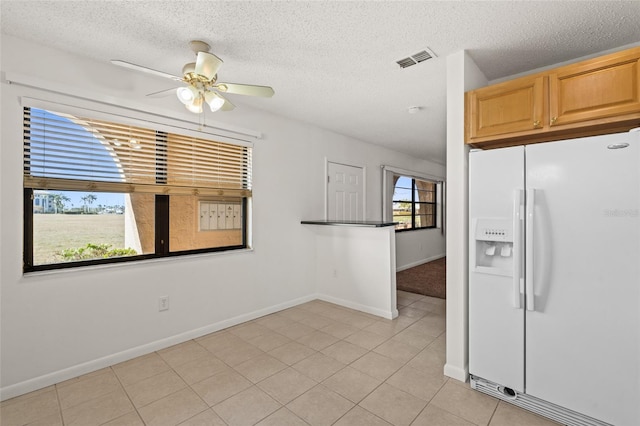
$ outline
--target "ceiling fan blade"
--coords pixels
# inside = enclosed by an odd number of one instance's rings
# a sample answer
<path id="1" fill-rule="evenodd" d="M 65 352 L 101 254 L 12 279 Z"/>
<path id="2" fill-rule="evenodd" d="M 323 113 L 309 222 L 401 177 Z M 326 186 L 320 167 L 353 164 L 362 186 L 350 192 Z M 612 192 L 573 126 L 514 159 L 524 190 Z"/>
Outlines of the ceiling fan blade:
<path id="1" fill-rule="evenodd" d="M 206 77 L 208 80 L 212 80 L 223 63 L 223 61 L 215 55 L 207 52 L 199 51 L 197 55 L 195 70 L 196 74 Z"/>
<path id="2" fill-rule="evenodd" d="M 224 104 L 223 105 L 220 109 L 220 111 L 230 111 L 234 109 L 235 107 L 235 105 L 231 103 L 228 99 L 221 94 L 217 92 L 218 96 L 219 96 L 225 100 Z"/>
<path id="3" fill-rule="evenodd" d="M 219 91 L 225 93 L 237 94 L 244 95 L 265 97 L 269 97 L 273 96 L 275 92 L 271 87 L 267 86 L 250 85 L 246 84 L 226 83 L 220 83 L 213 86 Z"/>
<path id="4" fill-rule="evenodd" d="M 174 88 L 166 89 L 160 91 L 147 94 L 146 96 L 152 98 L 158 98 L 167 96 L 173 94 L 175 94 L 176 90 L 175 86 Z"/>
<path id="5" fill-rule="evenodd" d="M 181 77 L 176 76 L 149 68 L 138 65 L 124 61 L 120 60 L 111 60 L 110 62 L 115 65 L 130 69 L 137 71 L 143 72 L 165 78 L 167 78 L 178 81 L 182 81 Z"/>

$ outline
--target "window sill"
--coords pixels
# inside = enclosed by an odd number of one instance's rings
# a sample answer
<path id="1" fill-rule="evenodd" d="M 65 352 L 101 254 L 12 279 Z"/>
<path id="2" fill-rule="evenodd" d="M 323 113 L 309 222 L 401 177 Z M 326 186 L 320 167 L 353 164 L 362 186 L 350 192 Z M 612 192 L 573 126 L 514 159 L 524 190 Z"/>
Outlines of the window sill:
<path id="1" fill-rule="evenodd" d="M 99 265 L 93 265 L 81 266 L 70 268 L 53 269 L 40 271 L 23 272 L 22 276 L 25 278 L 54 275 L 59 274 L 72 273 L 101 270 L 115 268 L 132 267 L 145 264 L 171 262 L 189 261 L 211 257 L 226 256 L 240 254 L 245 254 L 254 252 L 254 248 L 238 249 L 185 255 L 161 257 L 146 259 L 134 260 L 126 262 L 110 263 Z"/>

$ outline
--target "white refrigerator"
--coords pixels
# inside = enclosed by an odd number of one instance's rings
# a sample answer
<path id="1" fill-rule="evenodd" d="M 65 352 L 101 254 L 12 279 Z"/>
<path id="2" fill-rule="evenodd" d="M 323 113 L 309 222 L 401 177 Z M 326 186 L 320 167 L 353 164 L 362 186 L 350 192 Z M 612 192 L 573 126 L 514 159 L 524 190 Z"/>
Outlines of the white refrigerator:
<path id="1" fill-rule="evenodd" d="M 639 426 L 640 420 L 640 131 L 482 151 L 474 150 L 469 153 L 469 365 L 472 387 L 568 425 L 598 425 Z"/>

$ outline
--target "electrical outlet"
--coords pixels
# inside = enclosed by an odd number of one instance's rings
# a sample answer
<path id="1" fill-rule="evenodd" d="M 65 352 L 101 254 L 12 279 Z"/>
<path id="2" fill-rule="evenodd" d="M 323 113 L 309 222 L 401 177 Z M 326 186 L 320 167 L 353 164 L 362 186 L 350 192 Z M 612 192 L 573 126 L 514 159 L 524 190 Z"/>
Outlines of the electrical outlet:
<path id="1" fill-rule="evenodd" d="M 167 296 L 163 296 L 159 298 L 158 305 L 159 311 L 165 311 L 169 309 L 169 297 Z"/>

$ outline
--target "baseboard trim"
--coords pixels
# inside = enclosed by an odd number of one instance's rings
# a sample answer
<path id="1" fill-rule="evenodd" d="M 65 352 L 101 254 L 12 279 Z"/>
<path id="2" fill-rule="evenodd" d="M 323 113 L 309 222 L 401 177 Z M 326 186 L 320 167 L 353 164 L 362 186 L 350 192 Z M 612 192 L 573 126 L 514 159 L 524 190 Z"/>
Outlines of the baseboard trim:
<path id="1" fill-rule="evenodd" d="M 462 368 L 449 364 L 445 364 L 444 369 L 444 375 L 449 377 L 460 381 L 464 383 L 468 381 L 469 375 L 468 368 Z"/>
<path id="2" fill-rule="evenodd" d="M 299 298 L 241 315 L 206 326 L 152 342 L 80 364 L 7 386 L 0 389 L 0 397 L 1 401 L 28 393 L 70 379 L 144 355 L 236 325 L 295 306 L 317 299 L 316 294 Z"/>
<path id="3" fill-rule="evenodd" d="M 444 254 L 441 254 L 424 259 L 419 260 L 406 265 L 401 266 L 396 268 L 396 272 L 398 272 L 418 266 L 438 259 L 442 258 L 446 256 L 446 253 L 442 253 Z"/>
<path id="4" fill-rule="evenodd" d="M 397 308 L 390 310 L 386 310 L 368 306 L 346 300 L 322 294 L 317 294 L 317 299 L 336 304 L 345 307 L 378 316 L 388 319 L 392 319 L 396 318 L 399 314 Z"/>

